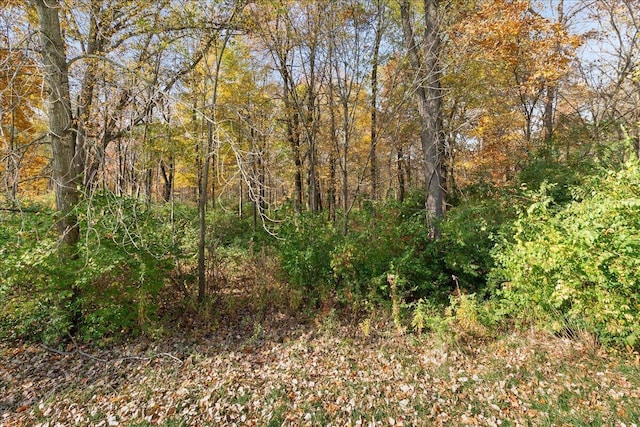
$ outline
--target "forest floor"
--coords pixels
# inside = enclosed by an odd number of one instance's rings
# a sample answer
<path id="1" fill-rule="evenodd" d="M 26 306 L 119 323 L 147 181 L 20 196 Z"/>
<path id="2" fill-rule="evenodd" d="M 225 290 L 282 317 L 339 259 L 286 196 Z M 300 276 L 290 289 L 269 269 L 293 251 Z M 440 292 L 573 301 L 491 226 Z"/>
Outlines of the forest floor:
<path id="1" fill-rule="evenodd" d="M 471 340 L 446 340 L 429 335 L 398 334 L 390 322 L 371 323 L 369 332 L 355 324 L 346 325 L 330 313 L 319 320 L 302 322 L 282 314 L 265 315 L 260 322 L 237 316 L 205 333 L 190 333 L 154 340 L 143 338 L 104 349 L 74 345 L 55 349 L 36 345 L 0 343 L 0 426 L 221 426 L 337 425 L 341 426 L 478 425 L 496 426 L 595 425 L 631 426 L 640 421 L 640 368 L 637 353 L 614 353 L 582 340 L 571 340 L 534 332 Z"/>

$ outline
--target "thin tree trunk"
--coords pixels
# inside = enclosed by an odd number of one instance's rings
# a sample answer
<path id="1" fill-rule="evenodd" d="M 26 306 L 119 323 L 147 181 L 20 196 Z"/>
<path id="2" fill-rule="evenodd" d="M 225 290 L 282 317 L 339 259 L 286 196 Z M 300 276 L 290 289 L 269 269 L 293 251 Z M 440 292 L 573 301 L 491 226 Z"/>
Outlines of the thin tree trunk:
<path id="1" fill-rule="evenodd" d="M 219 79 L 223 55 L 227 45 L 232 35 L 230 31 L 227 31 L 223 40 L 217 56 L 215 69 L 213 77 L 214 81 L 211 102 L 211 116 L 208 121 L 207 128 L 207 143 L 202 153 L 203 169 L 198 202 L 199 230 L 198 259 L 198 301 L 203 302 L 206 296 L 206 255 L 205 251 L 206 235 L 206 211 L 207 203 L 208 183 L 211 161 L 211 157 L 214 150 L 213 125 L 216 119 L 215 110 L 216 110 Z M 239 12 L 241 2 L 238 2 L 229 22 L 233 20 L 237 12 Z"/>
<path id="2" fill-rule="evenodd" d="M 306 110 L 303 118 L 303 122 L 308 148 L 308 164 L 307 177 L 308 207 L 310 211 L 315 213 L 319 211 L 319 200 L 317 176 L 317 148 L 316 146 L 319 122 L 317 119 L 317 90 L 316 86 L 317 46 L 317 40 L 318 32 L 314 31 L 312 40 L 309 45 L 308 65 L 309 69 L 306 102 Z"/>
<path id="3" fill-rule="evenodd" d="M 380 47 L 382 38 L 383 6 L 382 1 L 377 0 L 377 15 L 371 75 L 371 90 L 372 94 L 371 103 L 371 122 L 370 135 L 371 139 L 370 154 L 371 195 L 372 200 L 376 200 L 379 198 L 378 191 L 378 176 L 377 153 L 376 147 L 378 142 L 377 121 L 377 99 L 379 90 L 378 85 L 378 72 Z"/>
<path id="4" fill-rule="evenodd" d="M 82 81 L 78 103 L 77 119 L 76 153 L 74 166 L 79 177 L 83 177 L 83 185 L 86 190 L 91 190 L 93 185 L 88 181 L 94 177 L 86 173 L 88 157 L 87 125 L 89 121 L 94 97 L 95 87 L 97 80 L 97 65 L 94 58 L 89 58 L 87 64 L 87 69 Z M 89 36 L 86 53 L 88 57 L 101 53 L 104 47 L 106 41 L 104 35 L 99 29 L 98 16 L 102 12 L 101 7 L 101 2 L 92 0 L 90 6 L 91 9 L 89 19 Z"/>
<path id="5" fill-rule="evenodd" d="M 404 202 L 405 198 L 406 189 L 405 188 L 406 184 L 405 181 L 403 151 L 401 147 L 398 147 L 397 154 L 397 174 L 399 190 L 398 193 L 398 199 L 400 202 Z"/>
<path id="6" fill-rule="evenodd" d="M 173 155 L 171 155 L 168 164 L 163 160 L 161 160 L 160 165 L 160 170 L 164 183 L 163 191 L 162 196 L 164 202 L 170 202 L 173 191 L 174 179 L 174 162 Z"/>
<path id="7" fill-rule="evenodd" d="M 20 166 L 18 161 L 15 160 L 17 156 L 16 151 L 17 146 L 16 142 L 15 111 L 13 85 L 10 86 L 11 123 L 9 139 L 9 143 L 5 160 L 5 175 L 4 179 L 5 183 L 5 190 L 6 196 L 13 204 L 16 200 Z"/>
<path id="8" fill-rule="evenodd" d="M 348 233 L 349 210 L 348 198 L 349 194 L 348 177 L 348 156 L 350 141 L 350 137 L 348 100 L 345 96 L 342 100 L 343 114 L 343 124 L 342 169 L 342 191 L 343 213 L 343 228 L 342 232 L 345 237 Z"/>
<path id="9" fill-rule="evenodd" d="M 293 84 L 290 80 L 290 76 L 287 68 L 286 61 L 283 60 L 281 65 L 281 74 L 283 78 L 284 102 L 286 118 L 286 124 L 287 138 L 292 151 L 295 170 L 294 179 L 294 211 L 300 214 L 303 203 L 302 196 L 303 192 L 302 175 L 302 163 L 300 150 L 299 115 L 297 109 L 293 107 L 290 96 L 291 86 Z"/>
<path id="10" fill-rule="evenodd" d="M 548 86 L 546 92 L 543 119 L 545 151 L 545 155 L 547 158 L 551 158 L 553 147 L 554 117 L 555 107 L 558 89 L 558 85 L 554 82 Z M 558 14 L 558 24 L 564 26 L 564 0 L 558 0 L 557 10 Z M 562 48 L 558 42 L 556 45 L 556 50 L 558 51 Z"/>
<path id="11" fill-rule="evenodd" d="M 329 218 L 335 226 L 336 220 L 336 213 L 337 209 L 336 202 L 336 161 L 337 163 L 336 154 L 338 145 L 337 136 L 337 130 L 335 112 L 335 107 L 334 88 L 333 83 L 330 78 L 329 87 L 329 99 L 330 121 L 330 137 L 332 142 L 329 157 L 329 183 L 328 194 L 329 214 Z"/>

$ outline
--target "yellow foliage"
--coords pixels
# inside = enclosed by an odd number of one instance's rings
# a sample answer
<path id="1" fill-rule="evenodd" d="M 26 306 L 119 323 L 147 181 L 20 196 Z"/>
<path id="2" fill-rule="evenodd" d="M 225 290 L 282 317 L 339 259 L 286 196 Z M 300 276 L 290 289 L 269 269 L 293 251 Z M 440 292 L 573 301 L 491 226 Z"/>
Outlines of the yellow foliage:
<path id="1" fill-rule="evenodd" d="M 466 180 L 488 179 L 499 185 L 511 177 L 520 163 L 533 148 L 535 137 L 532 133 L 531 112 L 536 108 L 541 108 L 547 88 L 554 87 L 569 71 L 570 63 L 581 41 L 579 37 L 570 35 L 561 24 L 552 22 L 532 10 L 530 2 L 523 0 L 485 0 L 470 6 L 452 26 L 450 31 L 451 41 L 447 46 L 452 63 L 444 79 L 445 87 L 451 87 L 450 95 L 464 105 L 460 128 L 464 124 L 464 134 L 469 146 L 457 154 L 456 181 L 463 186 Z"/>

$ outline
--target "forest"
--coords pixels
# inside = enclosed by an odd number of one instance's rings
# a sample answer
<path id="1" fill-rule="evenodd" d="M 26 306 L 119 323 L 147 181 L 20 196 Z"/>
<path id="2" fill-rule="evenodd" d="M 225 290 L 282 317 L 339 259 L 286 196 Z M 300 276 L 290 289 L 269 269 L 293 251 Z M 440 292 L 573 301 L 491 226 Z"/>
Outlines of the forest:
<path id="1" fill-rule="evenodd" d="M 7 0 L 0 19 L 0 425 L 52 425 L 635 425 L 640 419 L 640 6 L 633 0 Z"/>

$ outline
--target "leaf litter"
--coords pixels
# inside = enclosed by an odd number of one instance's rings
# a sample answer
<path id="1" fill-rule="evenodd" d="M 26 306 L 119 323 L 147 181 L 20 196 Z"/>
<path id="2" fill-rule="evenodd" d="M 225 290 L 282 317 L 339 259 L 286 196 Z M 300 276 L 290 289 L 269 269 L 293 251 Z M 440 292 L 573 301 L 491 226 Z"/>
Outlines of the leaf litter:
<path id="1" fill-rule="evenodd" d="M 155 341 L 143 338 L 105 350 L 73 344 L 62 350 L 40 346 L 0 344 L 0 426 L 191 426 L 214 425 L 246 426 L 307 425 L 365 426 L 474 425 L 490 426 L 513 425 L 572 425 L 579 424 L 635 426 L 640 418 L 640 372 L 637 355 L 585 349 L 580 343 L 539 333 L 515 334 L 493 340 L 461 345 L 427 336 L 399 335 L 393 326 L 379 323 L 376 330 L 367 338 L 355 327 L 341 324 L 329 332 L 319 330 L 318 325 L 263 320 L 260 335 L 228 325 L 207 336 L 176 336 Z"/>

